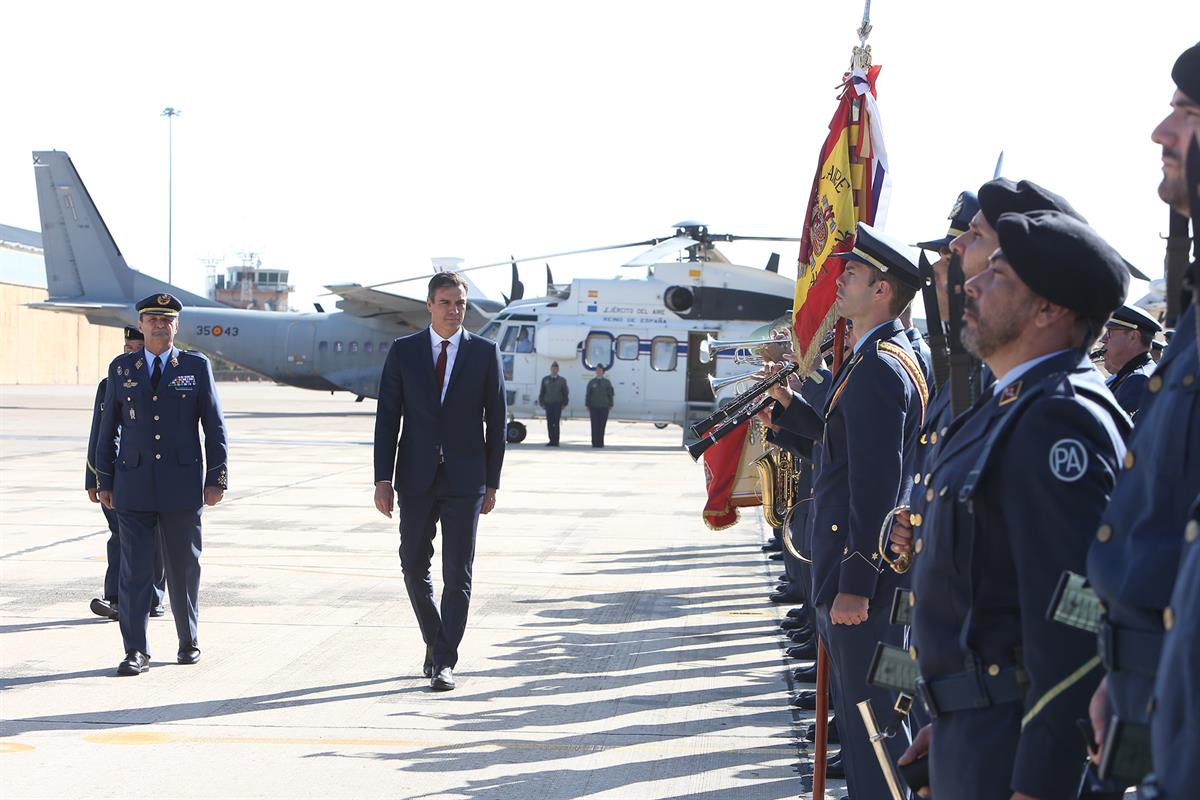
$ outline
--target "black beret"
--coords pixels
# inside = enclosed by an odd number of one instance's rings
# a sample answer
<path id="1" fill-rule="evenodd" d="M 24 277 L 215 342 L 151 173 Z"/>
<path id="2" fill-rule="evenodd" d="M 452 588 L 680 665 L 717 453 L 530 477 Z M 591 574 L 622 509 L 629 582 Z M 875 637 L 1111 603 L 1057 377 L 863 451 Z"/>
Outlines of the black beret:
<path id="1" fill-rule="evenodd" d="M 1174 64 L 1171 75 L 1179 91 L 1194 101 L 1200 104 L 1200 42 L 1182 53 Z"/>
<path id="2" fill-rule="evenodd" d="M 852 251 L 839 255 L 844 259 L 869 265 L 897 279 L 915 289 L 921 289 L 925 282 L 919 267 L 912 257 L 906 246 L 889 238 L 866 223 L 859 222 L 857 226 L 854 247 Z"/>
<path id="3" fill-rule="evenodd" d="M 975 192 L 965 191 L 960 193 L 948 217 L 950 221 L 948 232 L 944 237 L 917 243 L 917 247 L 926 250 L 937 251 L 948 247 L 951 241 L 965 232 L 969 227 L 971 220 L 979 210 L 979 200 Z"/>
<path id="4" fill-rule="evenodd" d="M 170 293 L 159 293 L 145 298 L 136 304 L 136 310 L 141 314 L 146 314 L 168 316 L 177 316 L 182 309 L 182 303 Z"/>
<path id="5" fill-rule="evenodd" d="M 124 329 L 124 341 L 144 341 L 144 336 L 138 328 L 127 326 Z"/>
<path id="6" fill-rule="evenodd" d="M 978 197 L 981 211 L 994 230 L 1002 214 L 1011 212 L 1022 213 L 1041 210 L 1058 211 L 1086 224 L 1087 220 L 1080 214 L 1062 197 L 1030 181 L 1022 180 L 1016 183 L 1006 178 L 999 178 L 984 184 L 979 190 Z"/>
<path id="7" fill-rule="evenodd" d="M 1157 333 L 1162 331 L 1162 326 L 1150 313 L 1137 306 L 1126 304 L 1117 309 L 1113 314 L 1108 326 L 1140 330 L 1151 333 Z"/>
<path id="8" fill-rule="evenodd" d="M 1033 292 L 1051 302 L 1072 310 L 1088 320 L 1105 320 L 1123 303 L 1128 289 L 1129 278 L 1124 259 L 1091 228 L 1073 217 L 1057 211 L 1032 211 L 1028 213 L 1004 213 L 999 219 L 996 227 L 1001 251 L 1019 277 Z"/>

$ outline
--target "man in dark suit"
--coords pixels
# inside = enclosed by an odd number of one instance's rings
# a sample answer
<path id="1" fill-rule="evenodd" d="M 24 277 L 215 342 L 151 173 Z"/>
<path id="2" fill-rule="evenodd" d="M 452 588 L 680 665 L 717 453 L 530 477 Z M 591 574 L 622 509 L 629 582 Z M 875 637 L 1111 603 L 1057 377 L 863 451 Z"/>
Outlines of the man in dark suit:
<path id="1" fill-rule="evenodd" d="M 137 675 L 149 669 L 148 623 L 153 601 L 152 569 L 156 537 L 161 529 L 167 568 L 167 581 L 179 643 L 177 663 L 194 665 L 200 658 L 197 635 L 201 540 L 201 510 L 219 503 L 227 486 L 227 442 L 225 426 L 208 359 L 203 354 L 181 351 L 173 345 L 182 303 L 172 295 L 163 293 L 145 298 L 136 305 L 146 342 L 144 351 L 120 355 L 111 363 L 95 453 L 100 502 L 117 513 L 120 529 L 121 565 L 118 587 L 119 619 L 126 656 L 117 669 L 119 675 Z M 198 427 L 203 427 L 205 458 L 201 457 Z"/>
<path id="2" fill-rule="evenodd" d="M 94 614 L 113 620 L 118 620 L 118 583 L 121 563 L 120 552 L 119 523 L 115 511 L 101 506 L 111 534 L 106 545 L 107 559 L 103 598 L 92 598 L 90 609 Z M 100 423 L 108 381 L 106 376 L 99 382 L 95 399 L 87 455 L 87 469 L 85 475 L 85 488 L 91 502 L 100 504 L 94 458 Z M 150 616 L 163 616 L 165 612 L 163 603 L 166 582 L 160 535 L 156 541 L 153 571 L 154 601 Z M 144 344 L 144 336 L 137 327 L 124 327 L 124 354 L 140 351 Z"/>
<path id="3" fill-rule="evenodd" d="M 431 316 L 431 328 L 394 341 L 381 374 L 374 441 L 375 507 L 390 519 L 396 492 L 399 502 L 401 543 L 399 551 L 405 584 L 426 646 L 424 673 L 435 691 L 455 688 L 453 673 L 468 614 L 478 516 L 494 509 L 505 447 L 506 399 L 500 352 L 493 341 L 469 334 L 462 326 L 466 311 L 467 285 L 460 275 L 443 271 L 429 282 L 427 305 Z M 430 570 L 436 524 L 441 522 L 443 591 L 440 610 L 434 600 Z"/>

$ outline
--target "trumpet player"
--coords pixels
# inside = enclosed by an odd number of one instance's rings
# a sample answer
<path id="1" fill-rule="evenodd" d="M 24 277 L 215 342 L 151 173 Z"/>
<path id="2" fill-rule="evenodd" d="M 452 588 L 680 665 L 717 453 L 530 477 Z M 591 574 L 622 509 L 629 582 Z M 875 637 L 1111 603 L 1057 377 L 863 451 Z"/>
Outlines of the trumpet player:
<path id="1" fill-rule="evenodd" d="M 888 797 L 888 789 L 856 704 L 869 698 L 882 712 L 895 700 L 888 691 L 866 685 L 866 677 L 878 641 L 900 645 L 902 632 L 888 621 L 894 589 L 907 584 L 907 576 L 883 568 L 877 544 L 880 522 L 891 508 L 908 501 L 912 458 L 928 395 L 925 378 L 898 317 L 911 302 L 921 283 L 920 271 L 904 247 L 891 242 L 866 224 L 858 225 L 853 251 L 845 255 L 846 267 L 838 282 L 838 312 L 853 323 L 857 338 L 851 355 L 830 382 L 828 397 L 819 409 L 786 387 L 773 386 L 773 423 L 798 436 L 823 441 L 822 465 L 815 479 L 812 537 L 813 602 L 819 633 L 830 654 L 834 704 L 839 722 L 843 764 L 851 798 Z M 886 743 L 895 760 L 907 743 L 897 736 Z"/>
<path id="2" fill-rule="evenodd" d="M 920 733 L 913 749 L 930 748 L 931 789 L 934 797 L 1018 800 L 1075 796 L 1085 751 L 1074 722 L 1086 714 L 1088 700 L 1101 675 L 1093 634 L 1047 620 L 1047 610 L 1064 569 L 1082 574 L 1091 537 L 1119 470 L 1130 422 L 1086 356 L 1111 313 L 1121 305 L 1129 282 L 1123 259 L 1083 222 L 1059 211 L 1002 214 L 992 223 L 1000 245 L 984 270 L 967 282 L 962 343 L 994 373 L 995 385 L 945 431 L 934 461 L 917 488 L 924 505 L 909 518 L 914 541 L 912 651 L 921 672 L 917 688 L 934 722 Z"/>

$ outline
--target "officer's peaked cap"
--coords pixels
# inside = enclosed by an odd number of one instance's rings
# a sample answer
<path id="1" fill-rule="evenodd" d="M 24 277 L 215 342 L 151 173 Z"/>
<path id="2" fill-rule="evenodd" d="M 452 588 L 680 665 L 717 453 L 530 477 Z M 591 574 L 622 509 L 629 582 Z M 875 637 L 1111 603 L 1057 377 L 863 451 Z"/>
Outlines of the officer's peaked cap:
<path id="1" fill-rule="evenodd" d="M 923 287 L 924 279 L 909 247 L 886 236 L 868 224 L 860 222 L 857 225 L 854 250 L 840 255 L 845 259 L 869 265 L 915 289 Z"/>
<path id="2" fill-rule="evenodd" d="M 1124 304 L 1114 312 L 1109 322 L 1110 326 L 1120 327 L 1130 329 L 1135 329 L 1151 333 L 1157 333 L 1162 331 L 1162 326 L 1150 313 L 1137 306 Z"/>
<path id="3" fill-rule="evenodd" d="M 144 341 L 144 336 L 138 328 L 127 326 L 124 329 L 124 341 Z"/>
<path id="4" fill-rule="evenodd" d="M 996 226 L 1001 250 L 1015 272 L 1033 292 L 1051 302 L 1072 310 L 1087 320 L 1106 320 L 1124 301 L 1128 288 L 1129 278 L 1124 259 L 1090 227 L 1072 216 L 1056 211 L 1033 211 L 1026 213 L 1006 213 L 1001 215 Z"/>
<path id="5" fill-rule="evenodd" d="M 168 316 L 178 316 L 182 308 L 181 302 L 175 297 L 168 293 L 158 293 L 147 297 L 137 303 L 136 310 L 141 314 L 146 314 Z"/>
<path id="6" fill-rule="evenodd" d="M 948 232 L 944 237 L 917 243 L 917 247 L 925 250 L 938 251 L 949 246 L 950 242 L 968 230 L 971 220 L 979 210 L 979 199 L 975 192 L 963 191 L 959 195 L 948 217 L 950 221 Z"/>

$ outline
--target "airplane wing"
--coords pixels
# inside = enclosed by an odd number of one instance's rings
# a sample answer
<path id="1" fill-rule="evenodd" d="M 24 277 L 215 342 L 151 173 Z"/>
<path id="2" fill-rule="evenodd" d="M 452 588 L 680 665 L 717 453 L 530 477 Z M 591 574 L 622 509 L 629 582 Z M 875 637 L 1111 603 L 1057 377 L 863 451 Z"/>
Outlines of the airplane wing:
<path id="1" fill-rule="evenodd" d="M 361 318 L 381 318 L 392 324 L 418 330 L 429 325 L 430 318 L 425 300 L 403 296 L 364 287 L 359 284 L 326 285 L 327 290 L 342 297 L 335 305 L 345 312 Z M 498 308 L 498 304 L 486 301 L 468 302 L 468 310 L 464 324 L 469 331 L 476 331 L 488 322 Z"/>

